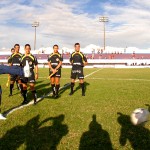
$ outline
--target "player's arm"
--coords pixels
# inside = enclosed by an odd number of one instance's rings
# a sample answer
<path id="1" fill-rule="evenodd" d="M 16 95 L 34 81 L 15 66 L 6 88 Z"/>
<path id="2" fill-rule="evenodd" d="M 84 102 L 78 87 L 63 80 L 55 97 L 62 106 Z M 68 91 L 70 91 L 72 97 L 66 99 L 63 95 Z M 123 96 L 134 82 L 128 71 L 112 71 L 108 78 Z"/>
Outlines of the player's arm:
<path id="1" fill-rule="evenodd" d="M 35 65 L 35 78 L 37 81 L 38 77 L 38 65 Z"/>
<path id="2" fill-rule="evenodd" d="M 8 59 L 8 66 L 12 66 L 12 57 L 11 55 Z M 11 76 L 12 75 L 8 74 L 8 79 L 6 85 L 6 87 L 8 87 L 10 83 L 10 78 Z"/>
<path id="3" fill-rule="evenodd" d="M 52 68 L 51 63 L 50 61 L 48 62 L 49 68 L 54 74 L 55 71 L 56 70 Z"/>
<path id="4" fill-rule="evenodd" d="M 71 53 L 70 59 L 70 61 L 69 59 L 71 66 L 73 63 L 73 58 Z"/>
<path id="5" fill-rule="evenodd" d="M 50 70 L 54 73 L 55 73 L 55 69 L 52 68 L 51 61 L 51 56 L 49 56 L 48 59 L 48 65 Z"/>
<path id="6" fill-rule="evenodd" d="M 59 59 L 59 63 L 55 69 L 57 71 L 62 65 L 63 58 L 61 56 Z"/>
<path id="7" fill-rule="evenodd" d="M 83 61 L 84 66 L 86 66 L 88 64 L 87 59 L 85 56 L 84 54 L 83 59 L 84 63 Z"/>
<path id="8" fill-rule="evenodd" d="M 34 61 L 35 65 L 35 78 L 37 81 L 38 77 L 38 69 L 39 71 L 38 66 L 38 62 L 36 57 L 35 59 L 35 63 Z"/>

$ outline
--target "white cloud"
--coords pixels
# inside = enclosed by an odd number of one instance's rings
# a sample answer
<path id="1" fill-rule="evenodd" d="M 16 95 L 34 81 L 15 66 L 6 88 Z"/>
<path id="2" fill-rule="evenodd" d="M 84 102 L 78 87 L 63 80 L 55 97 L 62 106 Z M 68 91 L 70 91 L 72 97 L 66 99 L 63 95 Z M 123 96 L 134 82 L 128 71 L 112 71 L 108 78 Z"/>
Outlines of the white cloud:
<path id="1" fill-rule="evenodd" d="M 10 47 L 16 43 L 24 44 L 29 43 L 33 46 L 34 34 L 34 30 L 31 26 L 32 21 L 39 21 L 40 25 L 37 29 L 37 47 L 41 47 L 42 45 L 46 47 L 51 46 L 56 43 L 60 45 L 60 47 L 67 47 L 71 48 L 75 42 L 80 42 L 83 47 L 92 43 L 98 45 L 103 45 L 103 40 L 102 23 L 99 22 L 99 17 L 101 14 L 105 14 L 109 17 L 110 21 L 106 26 L 107 32 L 106 36 L 107 38 L 107 45 L 117 47 L 121 47 L 132 46 L 142 48 L 149 48 L 150 31 L 149 30 L 150 19 L 150 15 L 149 11 L 150 5 L 146 0 L 141 1 L 139 0 L 134 0 L 131 2 L 127 0 L 128 4 L 127 6 L 119 6 L 107 4 L 104 5 L 104 12 L 99 14 L 95 14 L 92 19 L 90 14 L 82 10 L 82 2 L 73 2 L 68 4 L 65 0 L 47 0 L 38 0 L 38 4 L 36 0 L 31 0 L 29 5 L 23 5 L 19 3 L 21 1 L 18 1 L 9 5 L 10 0 L 0 1 L 0 5 L 6 5 L 0 9 L 0 29 L 1 27 L 0 36 L 1 42 L 0 47 Z M 73 12 L 77 7 L 78 13 Z M 88 0 L 83 2 L 86 3 L 90 0 Z M 21 26 L 17 26 L 17 24 L 21 24 Z M 10 22 L 10 24 L 7 23 Z"/>

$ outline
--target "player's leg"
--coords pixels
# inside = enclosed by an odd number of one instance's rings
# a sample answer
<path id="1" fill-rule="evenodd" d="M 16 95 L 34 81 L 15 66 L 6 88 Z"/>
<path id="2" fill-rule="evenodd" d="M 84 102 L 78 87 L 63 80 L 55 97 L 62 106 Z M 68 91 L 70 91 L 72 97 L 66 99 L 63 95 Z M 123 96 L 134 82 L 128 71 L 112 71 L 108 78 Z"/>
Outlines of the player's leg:
<path id="1" fill-rule="evenodd" d="M 52 97 L 55 97 L 55 76 L 53 74 L 50 78 L 50 82 L 53 94 Z M 53 73 L 49 68 L 49 76 Z"/>
<path id="2" fill-rule="evenodd" d="M 60 77 L 55 77 L 55 90 L 56 88 L 55 98 L 58 98 L 58 96 L 60 85 Z"/>
<path id="3" fill-rule="evenodd" d="M 16 84 L 18 91 L 20 87 L 19 86 L 18 79 L 16 79 Z"/>
<path id="4" fill-rule="evenodd" d="M 53 94 L 53 97 L 55 97 L 55 77 L 53 75 L 50 79 L 50 82 Z"/>
<path id="5" fill-rule="evenodd" d="M 85 87 L 84 80 L 83 79 L 79 79 L 81 90 L 82 88 L 82 96 L 85 96 Z"/>
<path id="6" fill-rule="evenodd" d="M 37 93 L 35 87 L 35 76 L 34 72 L 31 72 L 31 76 L 28 78 L 28 82 L 30 86 L 30 90 L 31 90 L 34 101 L 34 104 L 36 104 L 37 100 Z"/>
<path id="7" fill-rule="evenodd" d="M 55 90 L 56 94 L 55 92 L 55 98 L 58 98 L 58 96 L 60 85 L 61 71 L 61 69 L 59 69 L 57 73 L 55 75 Z"/>
<path id="8" fill-rule="evenodd" d="M 23 91 L 23 87 L 20 77 L 18 77 L 18 83 L 19 89 L 21 93 L 22 96 Z"/>
<path id="9" fill-rule="evenodd" d="M 22 95 L 24 99 L 22 103 L 23 104 L 27 104 L 28 103 L 27 98 L 27 82 L 25 80 L 22 84 L 23 88 L 23 92 Z"/>
<path id="10" fill-rule="evenodd" d="M 74 91 L 75 81 L 75 77 L 72 76 L 71 78 L 71 82 L 70 89 L 71 87 L 70 91 L 71 90 L 69 95 L 73 95 Z M 74 76 L 75 76 L 75 75 L 74 74 Z"/>
<path id="11" fill-rule="evenodd" d="M 85 96 L 85 88 L 84 79 L 83 68 L 80 68 L 80 70 L 78 74 L 78 77 L 81 89 L 82 89 L 82 96 Z"/>
<path id="12" fill-rule="evenodd" d="M 75 68 L 73 67 L 71 71 L 71 87 L 70 85 L 71 90 L 69 95 L 73 95 L 74 91 L 75 81 L 77 74 L 77 68 Z"/>
<path id="13" fill-rule="evenodd" d="M 70 85 L 71 90 L 69 95 L 73 95 L 74 91 L 75 81 L 77 75 L 76 71 L 77 70 L 72 68 L 71 73 L 71 87 Z"/>
<path id="14" fill-rule="evenodd" d="M 32 92 L 32 95 L 34 100 L 34 104 L 36 104 L 37 100 L 37 93 L 35 87 L 35 83 L 29 83 L 31 92 Z"/>
<path id="15" fill-rule="evenodd" d="M 11 75 L 10 78 L 10 89 L 9 87 L 10 92 L 9 96 L 12 96 L 13 86 L 14 88 L 14 83 L 16 79 L 15 75 Z"/>

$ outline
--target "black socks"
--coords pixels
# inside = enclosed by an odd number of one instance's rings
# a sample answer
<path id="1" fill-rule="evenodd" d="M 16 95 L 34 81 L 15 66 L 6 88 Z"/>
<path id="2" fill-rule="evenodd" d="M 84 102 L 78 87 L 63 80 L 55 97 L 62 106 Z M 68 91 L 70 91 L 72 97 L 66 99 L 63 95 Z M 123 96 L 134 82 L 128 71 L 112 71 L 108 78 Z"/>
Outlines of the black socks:
<path id="1" fill-rule="evenodd" d="M 75 91 L 73 90 L 74 88 L 75 83 L 71 82 L 71 93 L 72 93 Z"/>
<path id="2" fill-rule="evenodd" d="M 54 97 L 55 95 L 55 84 L 51 84 L 53 95 Z"/>
<path id="3" fill-rule="evenodd" d="M 58 96 L 59 88 L 60 88 L 60 84 L 59 84 L 57 85 L 56 86 L 56 96 Z"/>
<path id="4" fill-rule="evenodd" d="M 71 91 L 69 95 L 72 95 L 74 92 L 74 87 L 75 83 L 73 82 L 71 82 Z"/>
<path id="5" fill-rule="evenodd" d="M 14 84 L 10 84 L 10 97 L 12 94 L 12 89 L 13 91 Z"/>
<path id="6" fill-rule="evenodd" d="M 51 84 L 52 89 L 53 93 L 53 97 L 58 98 L 58 94 L 60 86 L 60 84 L 54 85 L 56 84 Z"/>
<path id="7" fill-rule="evenodd" d="M 56 99 L 58 96 L 60 85 L 61 84 L 55 85 L 56 84 L 51 84 L 53 95 Z"/>
<path id="8" fill-rule="evenodd" d="M 22 104 L 28 103 L 27 102 L 27 90 L 23 90 L 22 97 L 23 95 L 24 100 Z"/>
<path id="9" fill-rule="evenodd" d="M 19 84 L 19 88 L 22 95 L 23 93 L 23 85 L 21 84 Z"/>
<path id="10" fill-rule="evenodd" d="M 20 90 L 20 86 L 19 85 L 18 80 L 16 80 L 17 89 Z"/>
<path id="11" fill-rule="evenodd" d="M 85 88 L 84 83 L 80 83 L 80 84 L 82 91 L 82 96 L 85 96 Z"/>
<path id="12" fill-rule="evenodd" d="M 34 91 L 32 91 L 33 98 L 34 100 L 34 105 L 36 103 L 37 97 L 37 93 L 35 89 Z"/>

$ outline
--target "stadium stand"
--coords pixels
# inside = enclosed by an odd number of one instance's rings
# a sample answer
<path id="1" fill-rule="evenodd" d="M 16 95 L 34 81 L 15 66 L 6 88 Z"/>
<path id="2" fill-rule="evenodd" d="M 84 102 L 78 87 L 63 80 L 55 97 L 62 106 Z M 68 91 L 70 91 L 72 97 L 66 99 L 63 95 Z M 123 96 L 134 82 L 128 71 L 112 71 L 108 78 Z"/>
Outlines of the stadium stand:
<path id="1" fill-rule="evenodd" d="M 110 67 L 118 65 L 121 66 L 149 66 L 150 64 L 150 53 L 143 53 L 145 54 L 139 53 L 135 54 L 135 53 L 116 53 L 111 53 L 96 54 L 98 53 L 94 54 L 90 53 L 92 54 L 85 54 L 87 58 L 89 63 L 88 64 L 89 67 L 100 67 L 105 66 Z M 40 66 L 43 67 L 47 67 L 47 59 L 49 55 L 50 54 L 34 54 L 37 58 Z M 70 55 L 68 52 L 67 54 L 63 54 L 63 60 L 64 58 L 63 65 L 66 66 L 70 66 L 69 59 Z M 1 54 L 0 57 L 0 63 L 5 64 L 7 64 L 7 60 L 9 56 L 8 54 L 4 55 Z"/>

